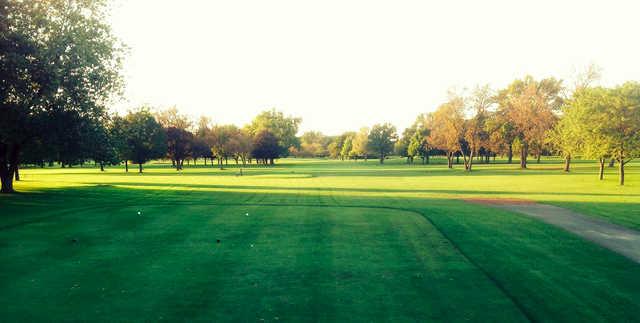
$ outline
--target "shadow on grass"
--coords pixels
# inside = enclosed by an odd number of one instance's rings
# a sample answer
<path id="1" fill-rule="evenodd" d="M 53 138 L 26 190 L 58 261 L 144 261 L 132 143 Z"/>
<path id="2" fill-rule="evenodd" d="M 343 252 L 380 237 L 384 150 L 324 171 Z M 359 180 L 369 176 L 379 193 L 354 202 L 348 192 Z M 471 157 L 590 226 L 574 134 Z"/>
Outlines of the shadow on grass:
<path id="1" fill-rule="evenodd" d="M 112 182 L 108 184 L 104 184 L 92 182 L 84 183 L 85 184 L 100 186 L 110 185 L 114 186 L 141 187 L 174 187 L 219 190 L 234 190 L 263 191 L 262 194 L 277 191 L 325 192 L 352 193 L 395 193 L 418 194 L 441 194 L 464 195 L 534 195 L 551 195 L 600 196 L 607 197 L 627 196 L 631 197 L 640 196 L 640 194 L 624 193 L 619 194 L 611 193 L 587 193 L 565 192 L 524 192 L 501 190 L 497 191 L 483 190 L 438 189 L 405 189 L 383 188 L 352 188 L 330 187 L 304 187 L 294 186 L 290 187 L 274 186 L 246 185 L 228 185 L 206 184 L 155 183 L 133 182 Z"/>

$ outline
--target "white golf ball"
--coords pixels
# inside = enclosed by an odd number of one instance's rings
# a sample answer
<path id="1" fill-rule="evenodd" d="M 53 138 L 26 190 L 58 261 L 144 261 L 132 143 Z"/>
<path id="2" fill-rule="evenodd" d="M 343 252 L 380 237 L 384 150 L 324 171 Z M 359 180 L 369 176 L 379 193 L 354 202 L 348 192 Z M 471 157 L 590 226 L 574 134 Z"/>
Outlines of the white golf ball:
<path id="1" fill-rule="evenodd" d="M 139 215 L 141 215 L 141 212 L 139 211 L 136 213 Z"/>

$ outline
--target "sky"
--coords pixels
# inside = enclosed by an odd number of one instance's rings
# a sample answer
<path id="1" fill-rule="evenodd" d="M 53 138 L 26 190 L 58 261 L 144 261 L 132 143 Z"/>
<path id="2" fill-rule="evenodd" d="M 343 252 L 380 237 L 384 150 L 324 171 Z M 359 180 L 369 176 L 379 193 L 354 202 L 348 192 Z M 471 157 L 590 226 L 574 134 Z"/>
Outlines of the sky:
<path id="1" fill-rule="evenodd" d="M 590 64 L 597 64 L 602 70 L 602 85 L 614 85 L 629 80 L 640 80 L 639 1 L 517 1 L 399 1 L 355 0 L 292 1 L 113 0 L 110 17 L 114 33 L 130 48 L 123 69 L 126 86 L 123 99 L 112 107 L 121 113 L 145 103 L 162 109 L 174 105 L 183 113 L 195 118 L 203 115 L 211 117 L 217 123 L 247 124 L 259 111 L 274 108 L 303 119 L 300 131 L 317 130 L 333 135 L 382 122 L 390 122 L 401 130 L 412 124 L 418 114 L 432 111 L 447 99 L 447 90 L 470 88 L 480 84 L 489 84 L 494 88 L 504 87 L 513 80 L 529 74 L 537 78 L 555 76 L 570 84 L 575 74 Z"/>

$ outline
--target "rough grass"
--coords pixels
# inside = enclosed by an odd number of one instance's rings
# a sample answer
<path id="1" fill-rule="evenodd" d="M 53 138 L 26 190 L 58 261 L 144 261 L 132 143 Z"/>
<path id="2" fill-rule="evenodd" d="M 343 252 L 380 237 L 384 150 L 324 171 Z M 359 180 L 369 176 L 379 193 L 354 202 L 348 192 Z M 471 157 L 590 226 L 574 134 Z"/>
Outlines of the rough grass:
<path id="1" fill-rule="evenodd" d="M 235 166 L 222 171 L 202 166 L 186 168 L 179 173 L 162 164 L 148 166 L 143 175 L 111 167 L 104 174 L 93 168 L 51 169 L 25 169 L 16 188 L 23 193 L 0 197 L 0 315 L 3 321 L 47 320 L 136 321 L 142 320 L 271 321 L 414 321 L 418 320 L 471 321 L 630 321 L 640 317 L 640 266 L 625 258 L 551 226 L 526 217 L 480 205 L 464 203 L 463 198 L 522 198 L 563 206 L 633 228 L 640 229 L 640 172 L 637 165 L 628 168 L 627 187 L 617 187 L 615 175 L 609 168 L 605 182 L 598 182 L 594 163 L 578 163 L 570 174 L 561 173 L 559 163 L 547 161 L 523 172 L 512 165 L 478 165 L 473 173 L 446 169 L 446 165 L 406 165 L 400 160 L 391 160 L 386 164 L 289 159 L 272 168 L 250 167 L 240 177 Z"/>

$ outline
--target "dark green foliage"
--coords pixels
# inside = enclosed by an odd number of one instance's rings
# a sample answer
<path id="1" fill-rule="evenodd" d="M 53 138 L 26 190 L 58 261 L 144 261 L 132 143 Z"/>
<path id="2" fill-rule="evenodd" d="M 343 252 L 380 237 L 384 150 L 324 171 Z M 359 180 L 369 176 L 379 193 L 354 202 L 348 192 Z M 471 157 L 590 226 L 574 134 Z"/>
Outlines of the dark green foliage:
<path id="1" fill-rule="evenodd" d="M 257 160 L 261 160 L 265 164 L 268 162 L 273 165 L 274 159 L 280 157 L 281 147 L 276 136 L 267 130 L 263 130 L 257 134 L 254 138 L 254 144 L 252 153 L 253 157 Z"/>
<path id="2" fill-rule="evenodd" d="M 124 128 L 123 132 L 125 144 L 124 153 L 127 159 L 139 165 L 139 172 L 142 172 L 142 165 L 150 160 L 163 157 L 167 152 L 167 135 L 165 130 L 156 120 L 147 108 L 142 108 L 134 112 L 130 112 L 124 119 Z"/>

